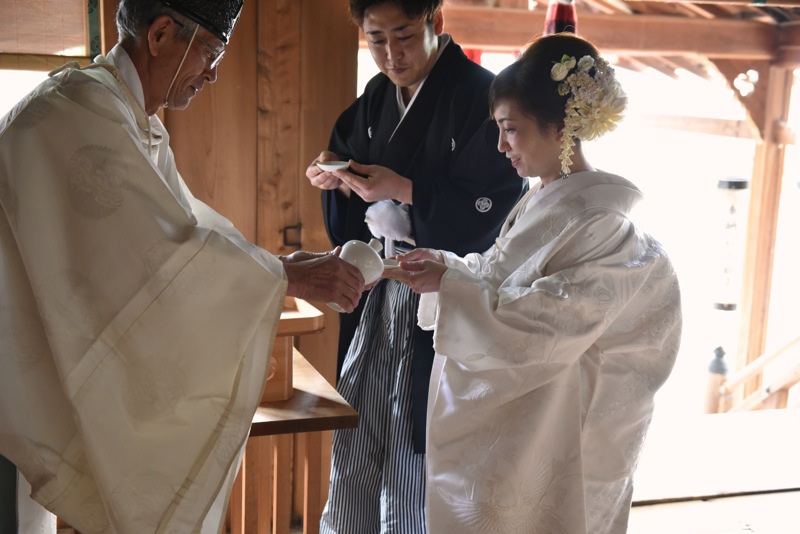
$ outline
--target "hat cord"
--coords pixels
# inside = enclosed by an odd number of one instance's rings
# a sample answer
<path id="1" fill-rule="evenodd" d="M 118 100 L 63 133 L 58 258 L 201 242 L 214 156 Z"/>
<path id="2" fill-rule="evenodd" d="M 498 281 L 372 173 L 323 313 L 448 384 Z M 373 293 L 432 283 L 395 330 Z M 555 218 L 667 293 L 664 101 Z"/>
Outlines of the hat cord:
<path id="1" fill-rule="evenodd" d="M 186 49 L 169 86 L 162 107 L 169 110 L 169 104 L 168 99 L 174 84 L 181 69 L 184 63 L 189 51 L 194 41 L 199 28 L 199 24 L 195 24 L 195 27 Z"/>

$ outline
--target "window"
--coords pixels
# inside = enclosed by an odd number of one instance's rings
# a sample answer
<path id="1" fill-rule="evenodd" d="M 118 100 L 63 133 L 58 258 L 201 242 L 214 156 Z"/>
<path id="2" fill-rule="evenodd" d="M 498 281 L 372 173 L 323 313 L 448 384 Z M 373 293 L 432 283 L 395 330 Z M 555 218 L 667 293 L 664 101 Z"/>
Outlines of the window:
<path id="1" fill-rule="evenodd" d="M 47 78 L 47 72 L 39 71 L 9 70 L 0 70 L 0 116 L 4 115 L 20 100 L 37 85 Z"/>
<path id="2" fill-rule="evenodd" d="M 85 57 L 89 55 L 89 44 L 90 40 L 89 20 L 86 0 L 44 0 L 33 2 L 26 0 L 4 0 L 0 6 L 0 54 L 28 54 L 74 56 Z"/>

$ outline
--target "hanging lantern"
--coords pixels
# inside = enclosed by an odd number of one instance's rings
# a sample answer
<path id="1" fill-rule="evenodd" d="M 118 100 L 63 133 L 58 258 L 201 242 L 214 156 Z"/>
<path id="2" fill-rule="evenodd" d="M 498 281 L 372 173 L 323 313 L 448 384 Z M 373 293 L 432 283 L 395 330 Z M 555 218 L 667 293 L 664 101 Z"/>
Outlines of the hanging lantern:
<path id="1" fill-rule="evenodd" d="M 744 230 L 748 205 L 749 180 L 736 177 L 729 177 L 718 181 L 718 190 L 722 193 L 721 204 L 723 219 L 720 228 L 721 235 L 718 240 L 717 259 L 719 271 L 715 281 L 714 307 L 719 310 L 726 311 L 736 310 L 741 290 L 741 271 L 744 259 Z"/>
<path id="2" fill-rule="evenodd" d="M 563 32 L 568 32 L 577 33 L 577 15 L 576 11 L 575 0 L 549 0 L 548 8 L 546 13 L 543 34 L 548 35 Z"/>
<path id="3" fill-rule="evenodd" d="M 738 342 L 738 304 L 741 292 L 741 272 L 744 261 L 744 237 L 749 194 L 749 180 L 737 177 L 728 177 L 718 181 L 717 188 L 720 193 L 718 211 L 720 218 L 717 237 L 712 241 L 717 246 L 712 250 L 715 268 L 710 281 L 714 310 L 711 322 L 708 326 L 709 335 L 717 346 L 714 352 L 714 357 L 709 365 L 705 401 L 705 413 L 715 413 L 728 410 L 731 398 L 729 394 L 723 394 L 722 387 L 725 382 L 727 372 L 726 353 L 736 353 Z"/>

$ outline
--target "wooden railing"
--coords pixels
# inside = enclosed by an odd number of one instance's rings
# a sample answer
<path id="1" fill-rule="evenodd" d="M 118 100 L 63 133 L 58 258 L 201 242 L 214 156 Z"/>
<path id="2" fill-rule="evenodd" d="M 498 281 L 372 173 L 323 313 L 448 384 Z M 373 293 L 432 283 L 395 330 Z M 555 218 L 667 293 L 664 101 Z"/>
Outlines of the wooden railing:
<path id="1" fill-rule="evenodd" d="M 772 352 L 763 354 L 741 369 L 729 375 L 721 376 L 712 374 L 709 378 L 709 385 L 706 402 L 706 412 L 711 413 L 731 412 L 775 408 L 786 408 L 790 389 L 800 382 L 800 337 L 797 337 L 782 347 Z M 753 378 L 762 376 L 767 366 L 781 364 L 784 370 L 758 389 L 745 396 L 741 396 L 740 389 Z"/>

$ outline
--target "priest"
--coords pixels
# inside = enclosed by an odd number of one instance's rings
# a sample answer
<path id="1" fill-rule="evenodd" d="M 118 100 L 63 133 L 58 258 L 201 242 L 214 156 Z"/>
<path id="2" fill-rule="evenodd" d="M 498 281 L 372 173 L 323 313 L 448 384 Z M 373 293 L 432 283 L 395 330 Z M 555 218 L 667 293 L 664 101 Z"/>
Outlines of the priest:
<path id="1" fill-rule="evenodd" d="M 360 273 L 333 253 L 297 253 L 281 259 L 246 241 L 228 220 L 192 196 L 177 170 L 166 130 L 156 114 L 161 108 L 182 109 L 217 76 L 217 69 L 242 8 L 242 0 L 121 0 L 117 15 L 120 43 L 85 69 L 72 62 L 57 70 L 0 121 L 0 453 L 14 463 L 31 488 L 31 497 L 82 533 L 220 532 L 228 498 L 265 380 L 284 295 L 332 302 L 353 311 L 364 287 Z"/>

